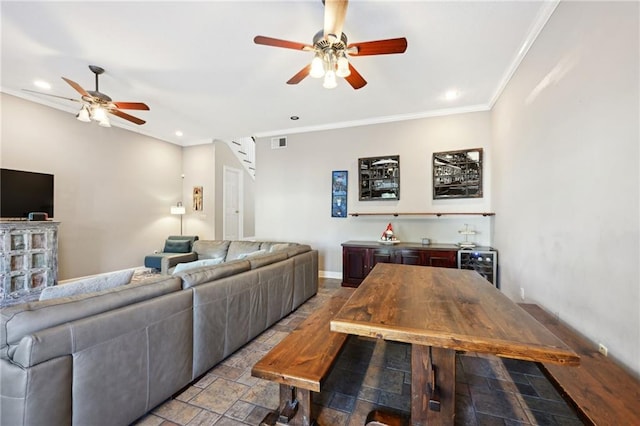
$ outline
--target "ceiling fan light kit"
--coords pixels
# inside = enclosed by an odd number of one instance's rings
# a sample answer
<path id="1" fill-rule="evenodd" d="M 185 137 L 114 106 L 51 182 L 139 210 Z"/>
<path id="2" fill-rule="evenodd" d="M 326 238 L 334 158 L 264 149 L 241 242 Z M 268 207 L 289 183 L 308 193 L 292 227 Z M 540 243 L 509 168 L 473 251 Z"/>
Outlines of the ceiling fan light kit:
<path id="1" fill-rule="evenodd" d="M 343 78 L 355 89 L 360 89 L 368 83 L 355 69 L 346 56 L 359 56 L 404 53 L 407 47 L 407 38 L 398 38 L 348 44 L 347 37 L 342 31 L 348 4 L 348 0 L 325 0 L 324 19 L 324 28 L 315 34 L 312 45 L 257 35 L 254 39 L 254 43 L 264 45 L 313 52 L 314 56 L 310 64 L 305 67 L 287 81 L 287 84 L 297 84 L 308 75 L 314 78 L 324 78 L 323 87 L 328 88 L 335 88 L 337 84 L 337 77 Z"/>
<path id="2" fill-rule="evenodd" d="M 309 75 L 314 78 L 320 78 L 324 77 L 323 87 L 331 89 L 337 87 L 337 82 L 336 77 L 347 78 L 351 73 L 348 60 L 346 57 L 346 49 L 347 37 L 343 32 L 340 41 L 336 42 L 337 38 L 331 33 L 326 40 L 323 37 L 325 32 L 321 29 L 314 38 L 314 45 L 315 53 L 311 63 L 311 67 Z"/>

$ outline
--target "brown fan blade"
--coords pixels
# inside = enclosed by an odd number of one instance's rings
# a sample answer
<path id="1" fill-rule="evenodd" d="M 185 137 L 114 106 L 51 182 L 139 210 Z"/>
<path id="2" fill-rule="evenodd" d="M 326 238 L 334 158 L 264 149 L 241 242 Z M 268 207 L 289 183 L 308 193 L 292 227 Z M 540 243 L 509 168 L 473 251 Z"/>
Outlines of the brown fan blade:
<path id="1" fill-rule="evenodd" d="M 349 55 L 356 56 L 377 55 L 388 54 L 405 53 L 407 46 L 407 41 L 405 37 L 401 38 L 389 39 L 349 44 L 348 49 L 357 48 L 357 52 L 349 52 Z"/>
<path id="2" fill-rule="evenodd" d="M 47 96 L 54 97 L 71 101 L 77 102 L 81 102 L 79 99 L 75 99 L 61 96 L 45 93 L 31 90 L 27 89 L 22 89 L 23 91 L 36 94 Z"/>
<path id="3" fill-rule="evenodd" d="M 108 112 L 119 117 L 134 123 L 140 125 L 144 124 L 146 121 L 123 112 L 117 109 L 109 109 Z"/>
<path id="4" fill-rule="evenodd" d="M 287 48 L 297 50 L 313 50 L 313 47 L 307 44 L 278 39 L 264 36 L 256 36 L 254 39 L 254 43 L 264 45 L 276 47 Z"/>
<path id="5" fill-rule="evenodd" d="M 116 107 L 120 109 L 141 110 L 149 110 L 149 108 L 146 104 L 137 102 L 112 102 Z"/>
<path id="6" fill-rule="evenodd" d="M 348 0 L 325 0 L 324 21 L 324 37 L 325 39 L 331 34 L 335 36 L 337 40 L 341 39 L 342 30 L 346 15 L 348 3 Z"/>
<path id="7" fill-rule="evenodd" d="M 79 93 L 83 96 L 91 97 L 91 95 L 77 83 L 71 80 L 64 77 L 61 78 L 68 83 L 71 86 Z"/>
<path id="8" fill-rule="evenodd" d="M 310 64 L 306 66 L 296 74 L 290 79 L 287 82 L 287 84 L 297 84 L 309 75 L 310 69 L 311 69 L 311 65 Z"/>
<path id="9" fill-rule="evenodd" d="M 346 79 L 352 87 L 357 90 L 363 87 L 367 84 L 367 82 L 356 70 L 351 64 L 349 64 L 350 74 L 349 76 L 345 77 L 345 81 Z"/>

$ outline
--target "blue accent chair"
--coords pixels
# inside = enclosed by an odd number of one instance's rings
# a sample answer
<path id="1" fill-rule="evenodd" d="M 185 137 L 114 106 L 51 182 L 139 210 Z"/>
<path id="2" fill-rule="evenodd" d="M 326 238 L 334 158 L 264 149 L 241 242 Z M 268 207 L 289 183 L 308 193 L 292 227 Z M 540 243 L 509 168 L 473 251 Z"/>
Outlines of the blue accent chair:
<path id="1" fill-rule="evenodd" d="M 163 274 L 167 274 L 168 270 L 179 263 L 197 260 L 197 254 L 192 251 L 193 243 L 199 239 L 198 236 L 169 236 L 166 240 L 162 252 L 145 256 L 144 263 L 144 267 L 151 268 L 158 270 Z"/>

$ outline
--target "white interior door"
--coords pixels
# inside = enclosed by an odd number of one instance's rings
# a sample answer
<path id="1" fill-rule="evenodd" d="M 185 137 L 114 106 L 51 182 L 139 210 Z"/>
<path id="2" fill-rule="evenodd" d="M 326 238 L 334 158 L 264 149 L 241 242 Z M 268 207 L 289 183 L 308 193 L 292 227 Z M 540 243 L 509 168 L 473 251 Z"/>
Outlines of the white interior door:
<path id="1" fill-rule="evenodd" d="M 239 240 L 243 238 L 243 234 L 242 225 L 243 221 L 242 204 L 242 174 L 241 170 L 225 166 L 223 180 L 223 209 L 224 213 L 223 222 L 223 239 L 230 240 Z"/>

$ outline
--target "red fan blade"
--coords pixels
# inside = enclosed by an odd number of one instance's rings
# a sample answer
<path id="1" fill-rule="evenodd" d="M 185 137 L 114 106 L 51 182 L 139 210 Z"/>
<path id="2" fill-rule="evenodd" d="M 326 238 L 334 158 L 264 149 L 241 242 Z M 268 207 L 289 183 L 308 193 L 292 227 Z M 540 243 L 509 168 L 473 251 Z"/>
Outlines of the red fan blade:
<path id="1" fill-rule="evenodd" d="M 348 0 L 325 0 L 324 21 L 324 38 L 326 39 L 330 34 L 335 35 L 337 41 L 341 39 L 342 30 L 346 15 L 348 3 Z"/>
<path id="2" fill-rule="evenodd" d="M 297 50 L 313 50 L 312 46 L 302 43 L 278 39 L 262 36 L 256 36 L 254 39 L 254 43 L 264 45 L 277 47 L 286 48 Z"/>
<path id="3" fill-rule="evenodd" d="M 64 77 L 61 78 L 68 83 L 70 85 L 79 93 L 83 96 L 91 97 L 91 95 L 77 83 L 71 80 Z"/>
<path id="4" fill-rule="evenodd" d="M 352 87 L 357 90 L 363 87 L 367 84 L 366 80 L 361 76 L 351 64 L 349 64 L 350 74 L 349 76 L 345 77 L 345 81 L 346 79 Z"/>
<path id="5" fill-rule="evenodd" d="M 401 38 L 389 39 L 349 44 L 348 49 L 353 47 L 357 48 L 357 52 L 349 52 L 349 55 L 354 56 L 379 55 L 388 54 L 405 53 L 407 46 L 407 41 L 405 37 Z"/>
<path id="6" fill-rule="evenodd" d="M 54 97 L 71 101 L 77 102 L 81 102 L 80 100 L 66 97 L 56 95 L 40 92 L 27 89 L 22 89 L 23 91 L 36 94 L 43 95 L 47 96 Z"/>
<path id="7" fill-rule="evenodd" d="M 149 110 L 149 108 L 146 104 L 137 102 L 112 102 L 117 108 L 121 109 L 142 110 Z"/>
<path id="8" fill-rule="evenodd" d="M 117 109 L 109 109 L 108 112 L 119 117 L 134 123 L 140 125 L 144 124 L 146 121 L 123 112 Z"/>
<path id="9" fill-rule="evenodd" d="M 311 68 L 310 64 L 306 66 L 290 79 L 287 82 L 287 84 L 297 84 L 310 74 L 309 73 Z"/>

